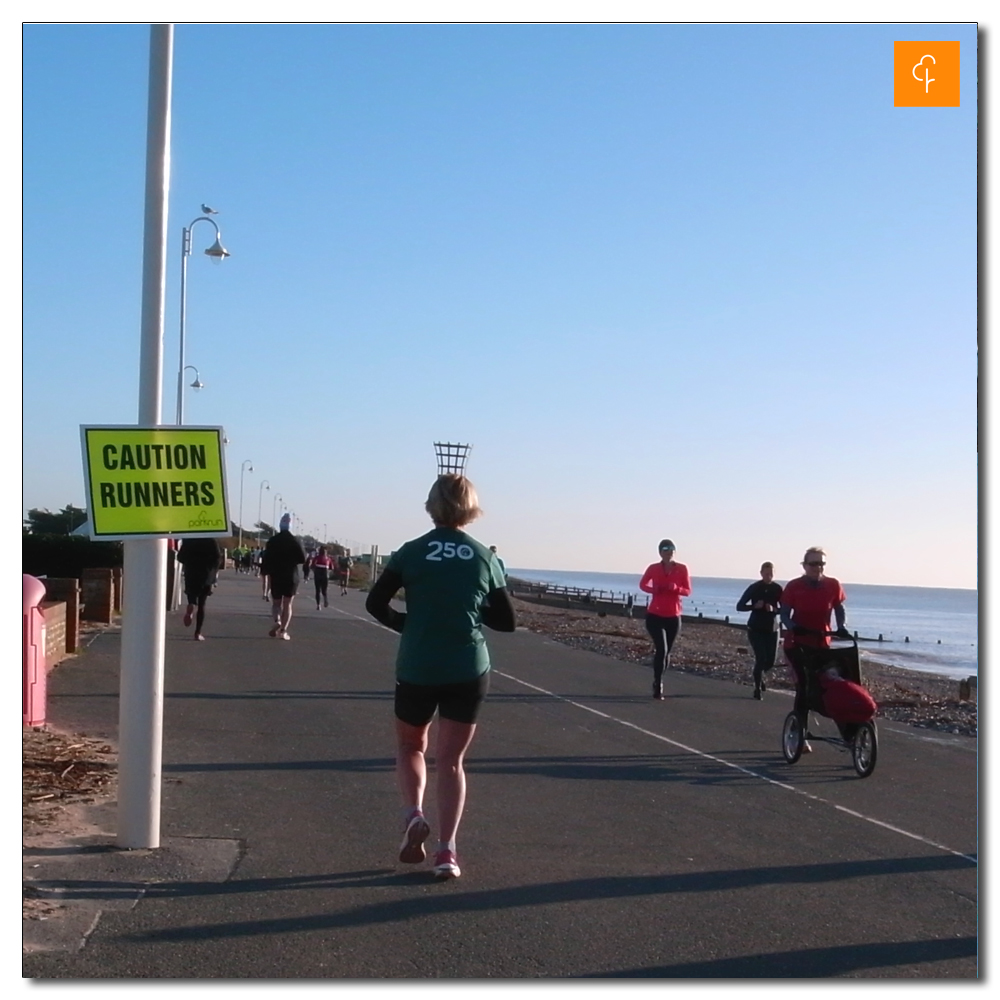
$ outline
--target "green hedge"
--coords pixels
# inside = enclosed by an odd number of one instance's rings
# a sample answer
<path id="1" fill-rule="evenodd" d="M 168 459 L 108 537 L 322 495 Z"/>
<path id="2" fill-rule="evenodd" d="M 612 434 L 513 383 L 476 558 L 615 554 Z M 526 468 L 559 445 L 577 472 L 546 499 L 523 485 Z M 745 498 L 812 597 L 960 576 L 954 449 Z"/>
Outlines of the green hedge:
<path id="1" fill-rule="evenodd" d="M 22 572 L 34 576 L 44 576 L 57 578 L 80 577 L 84 568 L 97 568 L 120 567 L 123 562 L 123 546 L 121 542 L 97 542 L 83 536 L 48 534 L 24 534 L 22 549 Z"/>

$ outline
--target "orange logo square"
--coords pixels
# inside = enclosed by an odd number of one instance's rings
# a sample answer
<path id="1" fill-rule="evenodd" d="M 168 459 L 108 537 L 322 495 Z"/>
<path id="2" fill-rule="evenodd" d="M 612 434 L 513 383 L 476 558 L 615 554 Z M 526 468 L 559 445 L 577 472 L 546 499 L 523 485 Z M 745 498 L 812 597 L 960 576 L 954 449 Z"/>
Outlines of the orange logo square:
<path id="1" fill-rule="evenodd" d="M 960 107 L 960 41 L 894 41 L 894 107 Z"/>

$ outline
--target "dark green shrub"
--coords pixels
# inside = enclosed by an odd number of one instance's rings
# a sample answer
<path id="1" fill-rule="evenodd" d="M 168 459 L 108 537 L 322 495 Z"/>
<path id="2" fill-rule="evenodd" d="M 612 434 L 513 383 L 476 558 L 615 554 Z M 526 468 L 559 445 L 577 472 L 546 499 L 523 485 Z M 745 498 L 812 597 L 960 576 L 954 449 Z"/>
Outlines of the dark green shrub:
<path id="1" fill-rule="evenodd" d="M 80 578 L 84 568 L 96 568 L 121 567 L 123 562 L 123 546 L 121 542 L 98 542 L 83 536 L 48 534 L 24 534 L 22 546 L 22 572 L 34 576 Z"/>

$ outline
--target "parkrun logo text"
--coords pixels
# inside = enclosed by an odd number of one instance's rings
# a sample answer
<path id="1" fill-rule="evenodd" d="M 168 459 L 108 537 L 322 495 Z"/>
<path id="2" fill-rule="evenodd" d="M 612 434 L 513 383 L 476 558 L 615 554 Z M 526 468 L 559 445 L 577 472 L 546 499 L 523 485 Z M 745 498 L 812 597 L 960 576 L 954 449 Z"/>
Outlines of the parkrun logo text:
<path id="1" fill-rule="evenodd" d="M 960 41 L 895 41 L 894 46 L 894 107 L 960 107 Z"/>

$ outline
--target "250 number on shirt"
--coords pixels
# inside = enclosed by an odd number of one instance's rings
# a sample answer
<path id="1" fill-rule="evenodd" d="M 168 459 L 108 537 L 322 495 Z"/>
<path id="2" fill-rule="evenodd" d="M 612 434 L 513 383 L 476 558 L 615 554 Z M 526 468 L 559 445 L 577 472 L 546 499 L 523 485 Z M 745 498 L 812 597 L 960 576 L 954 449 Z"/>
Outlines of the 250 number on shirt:
<path id="1" fill-rule="evenodd" d="M 428 544 L 430 550 L 425 558 L 429 561 L 441 561 L 445 559 L 457 557 L 464 560 L 469 560 L 473 558 L 474 554 L 473 550 L 469 545 L 463 544 L 456 545 L 452 542 L 433 541 Z"/>

